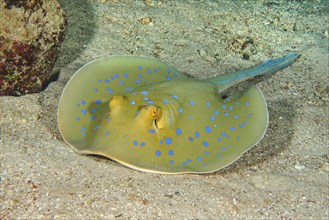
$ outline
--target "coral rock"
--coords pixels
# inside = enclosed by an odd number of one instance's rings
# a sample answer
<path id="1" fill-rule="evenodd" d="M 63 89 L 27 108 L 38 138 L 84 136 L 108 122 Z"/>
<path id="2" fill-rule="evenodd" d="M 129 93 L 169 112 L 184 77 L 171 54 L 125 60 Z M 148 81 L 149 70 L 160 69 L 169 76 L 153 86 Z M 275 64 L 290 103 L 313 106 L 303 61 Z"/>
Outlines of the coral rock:
<path id="1" fill-rule="evenodd" d="M 64 33 L 66 29 L 66 21 L 64 13 L 60 7 L 59 3 L 55 0 L 0 0 L 0 13 L 1 17 L 0 22 L 0 95 L 20 95 L 37 92 L 41 91 L 50 80 L 54 77 L 52 71 L 54 65 L 60 49 L 60 45 L 64 38 Z"/>

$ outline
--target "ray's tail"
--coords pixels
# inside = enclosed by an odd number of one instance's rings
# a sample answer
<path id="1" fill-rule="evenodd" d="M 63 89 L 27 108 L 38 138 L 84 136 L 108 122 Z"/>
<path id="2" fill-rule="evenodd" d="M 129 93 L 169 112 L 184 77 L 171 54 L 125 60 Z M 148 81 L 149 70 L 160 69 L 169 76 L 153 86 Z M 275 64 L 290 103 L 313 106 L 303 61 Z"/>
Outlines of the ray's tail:
<path id="1" fill-rule="evenodd" d="M 208 79 L 207 81 L 211 82 L 217 85 L 219 89 L 223 90 L 235 84 L 246 80 L 251 78 L 255 76 L 269 74 L 275 72 L 284 68 L 290 65 L 296 61 L 296 60 L 300 55 L 296 53 L 293 53 L 286 56 L 276 59 L 272 59 L 253 67 L 245 69 L 235 72 L 228 74 L 222 75 L 212 78 Z"/>

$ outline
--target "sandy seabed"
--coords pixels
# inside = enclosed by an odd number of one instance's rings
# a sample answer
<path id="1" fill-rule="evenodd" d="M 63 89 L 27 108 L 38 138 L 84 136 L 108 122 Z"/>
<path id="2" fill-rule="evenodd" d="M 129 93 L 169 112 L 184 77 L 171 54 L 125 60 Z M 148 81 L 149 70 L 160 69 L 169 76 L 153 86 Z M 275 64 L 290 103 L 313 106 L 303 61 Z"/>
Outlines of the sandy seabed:
<path id="1" fill-rule="evenodd" d="M 101 219 L 254 219 L 329 219 L 329 166 L 328 129 L 329 61 L 328 44 L 329 2 L 324 0 L 293 1 L 275 0 L 240 1 L 212 0 L 144 1 L 140 0 L 112 1 L 60 0 L 68 18 L 69 25 L 65 41 L 54 71 L 59 76 L 43 92 L 19 97 L 0 97 L 1 114 L 0 189 L 0 219 L 20 218 Z M 204 175 L 166 175 L 146 173 L 130 169 L 108 159 L 75 154 L 62 139 L 57 127 L 57 108 L 60 95 L 69 78 L 84 64 L 98 57 L 113 55 L 132 55 L 158 58 L 188 75 L 201 79 L 227 73 L 255 65 L 269 58 L 280 57 L 296 51 L 302 55 L 293 65 L 271 76 L 249 82 L 258 86 L 263 92 L 267 100 L 270 116 L 270 125 L 264 139 L 232 165 L 215 173 Z"/>

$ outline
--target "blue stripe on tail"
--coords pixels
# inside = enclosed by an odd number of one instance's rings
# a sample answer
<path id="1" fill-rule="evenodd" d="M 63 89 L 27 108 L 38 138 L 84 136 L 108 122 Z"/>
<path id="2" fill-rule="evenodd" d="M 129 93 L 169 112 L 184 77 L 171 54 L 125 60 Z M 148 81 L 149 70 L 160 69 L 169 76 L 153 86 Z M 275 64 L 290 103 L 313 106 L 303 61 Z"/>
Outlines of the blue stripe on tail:
<path id="1" fill-rule="evenodd" d="M 288 66 L 294 62 L 299 56 L 299 54 L 295 53 L 276 59 L 272 59 L 258 65 L 254 67 L 239 71 L 233 74 L 232 77 L 218 81 L 212 83 L 214 83 L 218 85 L 222 84 L 226 84 L 236 80 L 245 78 L 246 79 L 250 78 L 254 76 L 267 74 L 275 72 Z"/>

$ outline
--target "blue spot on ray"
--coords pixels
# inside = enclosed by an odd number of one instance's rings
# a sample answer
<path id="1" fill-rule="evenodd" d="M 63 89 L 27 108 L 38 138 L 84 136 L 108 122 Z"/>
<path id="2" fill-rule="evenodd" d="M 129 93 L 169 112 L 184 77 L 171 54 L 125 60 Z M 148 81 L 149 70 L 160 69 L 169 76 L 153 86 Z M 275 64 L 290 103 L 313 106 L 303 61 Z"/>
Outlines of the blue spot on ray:
<path id="1" fill-rule="evenodd" d="M 172 95 L 171 97 L 177 100 L 178 100 L 178 96 L 176 95 Z"/>
<path id="2" fill-rule="evenodd" d="M 127 79 L 129 77 L 127 73 L 125 73 L 124 72 L 123 77 Z"/>
<path id="3" fill-rule="evenodd" d="M 83 105 L 87 104 L 86 103 L 86 101 L 82 100 L 81 103 Z"/>
<path id="4" fill-rule="evenodd" d="M 182 133 L 181 129 L 179 128 L 176 129 L 176 134 L 179 135 L 183 134 Z"/>
<path id="5" fill-rule="evenodd" d="M 244 128 L 244 124 L 240 124 L 239 126 L 240 128 Z"/>
<path id="6" fill-rule="evenodd" d="M 161 151 L 158 150 L 154 153 L 156 153 L 156 156 L 161 156 Z"/>
<path id="7" fill-rule="evenodd" d="M 199 138 L 200 137 L 200 133 L 199 132 L 195 132 L 195 138 Z"/>
<path id="8" fill-rule="evenodd" d="M 206 132 L 208 133 L 212 132 L 212 129 L 208 126 L 206 126 L 205 129 Z"/>
<path id="9" fill-rule="evenodd" d="M 173 156 L 174 155 L 174 151 L 173 150 L 169 150 L 168 153 L 169 156 Z"/>
<path id="10" fill-rule="evenodd" d="M 86 115 L 87 111 L 87 110 L 84 109 L 80 111 L 82 114 Z"/>
<path id="11" fill-rule="evenodd" d="M 106 89 L 108 92 L 108 93 L 112 94 L 113 92 L 113 90 L 108 87 L 106 87 Z"/>
<path id="12" fill-rule="evenodd" d="M 168 138 L 165 138 L 165 141 L 167 145 L 170 145 L 172 143 L 172 139 L 170 137 L 166 137 Z"/>

